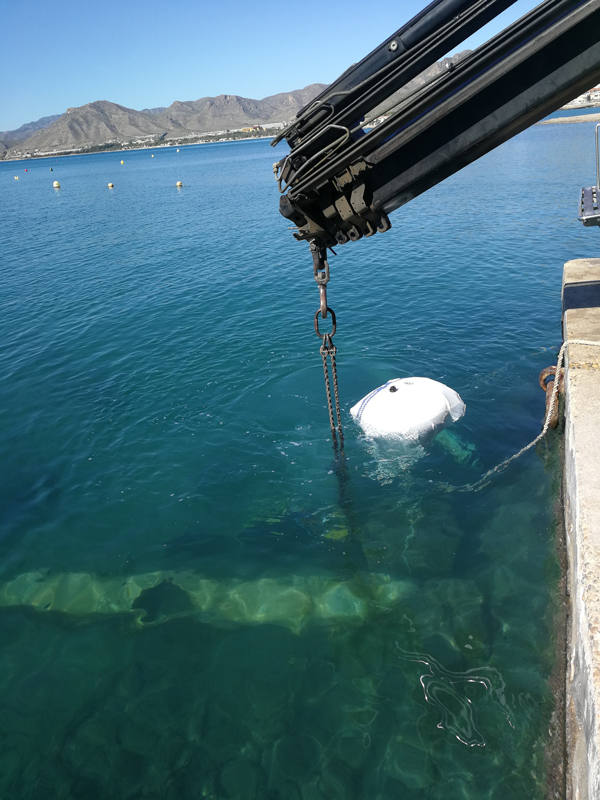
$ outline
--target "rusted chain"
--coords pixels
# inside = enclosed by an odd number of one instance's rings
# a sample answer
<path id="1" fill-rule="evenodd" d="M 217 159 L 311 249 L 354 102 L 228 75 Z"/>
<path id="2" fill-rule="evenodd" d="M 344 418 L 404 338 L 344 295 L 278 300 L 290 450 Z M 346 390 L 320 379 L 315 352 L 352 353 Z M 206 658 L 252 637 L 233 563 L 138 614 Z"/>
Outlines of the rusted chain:
<path id="1" fill-rule="evenodd" d="M 322 360 L 326 395 L 331 433 L 333 442 L 335 448 L 339 447 L 343 450 L 343 443 L 344 439 L 342 425 L 337 372 L 336 357 L 337 349 L 332 341 L 332 333 L 327 333 L 322 336 L 322 343 L 320 349 L 320 353 Z M 333 393 L 331 384 L 333 381 Z M 331 371 L 331 381 L 330 378 L 330 369 Z"/>
<path id="2" fill-rule="evenodd" d="M 336 359 L 337 350 L 332 340 L 336 332 L 336 317 L 334 311 L 327 304 L 327 287 L 330 277 L 330 271 L 326 256 L 326 249 L 314 241 L 310 243 L 310 248 L 313 259 L 313 268 L 314 278 L 319 289 L 320 304 L 314 316 L 314 327 L 316 335 L 321 339 L 320 353 L 322 360 L 330 426 L 334 447 L 343 449 L 343 436 Z M 331 316 L 332 328 L 329 333 L 322 333 L 319 328 L 319 319 L 325 319 Z M 333 392 L 330 384 L 333 383 Z M 329 374 L 331 370 L 331 381 Z"/>
<path id="3" fill-rule="evenodd" d="M 320 348 L 320 352 L 322 360 L 326 395 L 331 433 L 334 441 L 334 445 L 337 444 L 336 433 L 336 427 L 334 419 L 332 395 L 329 375 L 328 356 L 330 353 L 330 347 L 334 347 L 331 342 L 330 334 L 323 335 L 323 342 Z"/>
<path id="4" fill-rule="evenodd" d="M 335 347 L 329 352 L 330 358 L 334 389 L 334 397 L 337 422 L 337 432 L 339 440 L 340 448 L 343 449 L 344 438 L 342 426 L 340 404 L 338 380 L 337 374 L 336 357 L 337 350 Z"/>

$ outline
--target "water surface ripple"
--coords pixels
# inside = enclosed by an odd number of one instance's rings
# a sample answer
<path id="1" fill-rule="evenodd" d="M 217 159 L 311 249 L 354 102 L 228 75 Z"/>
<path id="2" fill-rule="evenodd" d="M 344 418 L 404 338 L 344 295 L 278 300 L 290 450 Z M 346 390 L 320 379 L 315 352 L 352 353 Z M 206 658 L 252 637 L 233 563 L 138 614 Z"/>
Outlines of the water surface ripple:
<path id="1" fill-rule="evenodd" d="M 557 575 L 553 536 L 558 460 L 557 438 L 550 439 L 477 494 L 448 493 L 446 486 L 467 484 L 535 436 L 544 411 L 537 373 L 554 360 L 560 340 L 560 286 L 563 261 L 588 254 L 596 239 L 576 222 L 578 191 L 593 175 L 592 125 L 534 127 L 393 215 L 391 232 L 341 249 L 331 265 L 330 301 L 338 313 L 337 345 L 347 443 L 346 471 L 336 470 L 332 457 L 313 316 L 317 302 L 308 249 L 293 240 L 278 212 L 270 165 L 275 155 L 264 141 L 121 153 L 0 164 L 2 235 L 0 283 L 0 433 L 4 467 L 0 490 L 0 636 L 2 642 L 0 796 L 26 798 L 267 798 L 271 800 L 528 799 L 544 795 L 544 747 L 552 703 L 547 681 L 553 665 L 553 615 Z M 468 410 L 449 436 L 408 451 L 367 442 L 353 426 L 347 411 L 363 394 L 391 377 L 426 375 L 456 388 Z"/>

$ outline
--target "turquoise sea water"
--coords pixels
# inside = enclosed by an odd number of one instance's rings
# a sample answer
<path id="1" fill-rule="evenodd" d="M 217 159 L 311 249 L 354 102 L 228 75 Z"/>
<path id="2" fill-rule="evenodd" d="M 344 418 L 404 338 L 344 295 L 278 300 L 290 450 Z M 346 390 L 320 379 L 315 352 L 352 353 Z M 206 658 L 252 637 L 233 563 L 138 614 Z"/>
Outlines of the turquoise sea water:
<path id="1" fill-rule="evenodd" d="M 271 164 L 278 157 L 265 140 L 0 164 L 2 261 L 0 276 L 0 440 L 3 470 L 0 486 L 1 798 L 256 798 L 271 800 L 334 800 L 537 798 L 545 791 L 544 748 L 553 701 L 547 683 L 554 657 L 553 619 L 558 574 L 554 538 L 559 462 L 557 436 L 530 452 L 480 492 L 453 492 L 526 443 L 539 431 L 544 399 L 536 377 L 555 357 L 560 340 L 560 286 L 563 261 L 595 253 L 599 239 L 576 220 L 578 193 L 594 177 L 592 125 L 534 127 L 393 215 L 390 233 L 343 247 L 331 262 L 330 304 L 338 311 L 337 345 L 346 436 L 346 471 L 336 470 L 330 443 L 318 345 L 311 323 L 318 300 L 307 246 L 294 242 L 279 214 Z M 354 428 L 347 410 L 366 392 L 391 377 L 430 376 L 458 390 L 468 408 L 449 436 L 413 450 L 375 447 Z"/>

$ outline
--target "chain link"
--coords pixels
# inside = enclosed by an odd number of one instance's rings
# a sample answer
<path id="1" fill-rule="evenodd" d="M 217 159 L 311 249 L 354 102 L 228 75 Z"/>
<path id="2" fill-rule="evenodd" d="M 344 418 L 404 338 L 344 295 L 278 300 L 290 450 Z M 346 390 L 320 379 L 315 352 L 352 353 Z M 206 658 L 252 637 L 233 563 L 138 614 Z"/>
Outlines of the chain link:
<path id="1" fill-rule="evenodd" d="M 327 316 L 327 287 L 330 277 L 329 265 L 326 256 L 326 249 L 319 245 L 313 241 L 310 245 L 311 252 L 313 259 L 313 270 L 314 278 L 319 288 L 321 316 L 324 320 Z"/>
<path id="2" fill-rule="evenodd" d="M 323 336 L 323 342 L 320 348 L 320 352 L 323 366 L 324 380 L 328 410 L 330 426 L 334 442 L 334 446 L 337 442 L 336 433 L 336 426 L 334 421 L 333 404 L 332 396 L 329 373 L 328 356 L 330 353 L 330 347 L 335 347 L 331 344 L 331 340 L 329 334 Z"/>
<path id="3" fill-rule="evenodd" d="M 340 404 L 338 380 L 337 373 L 336 358 L 337 348 L 333 346 L 329 353 L 330 357 L 334 391 L 334 398 L 337 422 L 337 433 L 341 450 L 343 449 L 344 439 L 342 426 Z"/>
<path id="4" fill-rule="evenodd" d="M 337 347 L 332 343 L 331 334 L 324 334 L 320 350 L 323 365 L 324 379 L 329 418 L 330 426 L 334 447 L 342 449 L 344 440 L 342 427 L 336 359 Z M 333 382 L 333 393 L 332 391 L 331 382 Z M 331 381 L 330 378 L 330 369 L 331 371 Z"/>
<path id="5" fill-rule="evenodd" d="M 332 340 L 336 330 L 336 317 L 334 312 L 327 304 L 327 287 L 330 277 L 330 271 L 326 256 L 326 249 L 314 241 L 309 244 L 313 260 L 314 278 L 319 289 L 320 305 L 314 316 L 314 326 L 316 335 L 321 339 L 320 353 L 322 360 L 330 426 L 334 447 L 343 449 L 343 436 L 336 359 L 337 350 Z M 319 328 L 319 318 L 324 319 L 331 315 L 332 329 L 329 333 L 322 333 Z"/>

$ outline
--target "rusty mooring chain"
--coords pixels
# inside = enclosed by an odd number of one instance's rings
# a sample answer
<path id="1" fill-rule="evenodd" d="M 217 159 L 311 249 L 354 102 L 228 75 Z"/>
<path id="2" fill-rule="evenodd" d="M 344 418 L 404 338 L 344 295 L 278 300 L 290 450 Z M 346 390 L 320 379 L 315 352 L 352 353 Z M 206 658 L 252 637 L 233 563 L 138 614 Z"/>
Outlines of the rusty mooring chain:
<path id="1" fill-rule="evenodd" d="M 319 289 L 320 305 L 314 316 L 314 326 L 316 334 L 321 340 L 320 352 L 323 365 L 324 379 L 331 433 L 334 447 L 343 449 L 343 436 L 336 359 L 337 349 L 333 342 L 333 337 L 336 331 L 336 317 L 334 312 L 327 304 L 327 286 L 330 276 L 325 247 L 324 248 L 311 241 L 310 247 L 313 258 L 314 276 Z M 319 326 L 319 318 L 325 319 L 329 313 L 331 317 L 332 329 L 329 333 L 321 333 Z"/>

